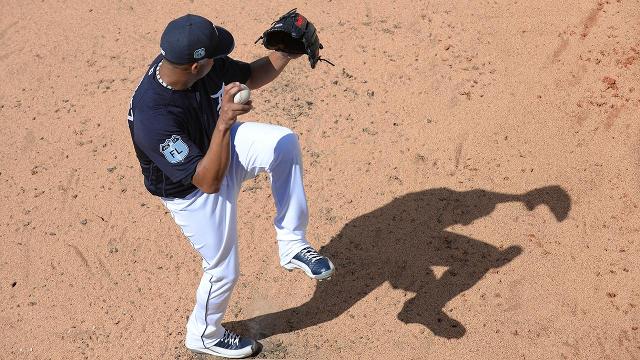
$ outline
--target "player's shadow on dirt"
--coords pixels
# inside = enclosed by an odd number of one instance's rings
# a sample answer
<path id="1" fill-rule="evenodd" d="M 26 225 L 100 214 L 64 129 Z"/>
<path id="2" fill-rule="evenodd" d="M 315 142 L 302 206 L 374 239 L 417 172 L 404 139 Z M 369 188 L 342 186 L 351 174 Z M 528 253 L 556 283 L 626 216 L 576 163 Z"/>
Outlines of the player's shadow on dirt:
<path id="1" fill-rule="evenodd" d="M 350 221 L 320 252 L 330 257 L 338 269 L 331 280 L 318 283 L 313 297 L 307 302 L 297 307 L 224 325 L 258 339 L 302 329 L 335 319 L 386 281 L 394 287 L 415 293 L 415 296 L 406 301 L 397 318 L 404 322 L 423 324 L 436 335 L 447 338 L 461 338 L 466 332 L 464 325 L 449 316 L 442 310 L 446 303 L 478 282 L 489 270 L 507 264 L 523 251 L 520 246 L 511 246 L 501 250 L 484 242 L 444 230 L 455 224 L 467 225 L 491 213 L 499 203 L 522 202 L 529 211 L 542 204 L 548 206 L 557 221 L 564 221 L 572 205 L 569 195 L 558 185 L 534 190 L 522 195 L 512 195 L 479 190 L 460 192 L 444 188 L 432 189 L 405 195 L 376 210 Z M 436 277 L 430 266 L 449 267 L 440 277 Z M 292 294 L 296 293 L 294 279 L 291 289 Z"/>

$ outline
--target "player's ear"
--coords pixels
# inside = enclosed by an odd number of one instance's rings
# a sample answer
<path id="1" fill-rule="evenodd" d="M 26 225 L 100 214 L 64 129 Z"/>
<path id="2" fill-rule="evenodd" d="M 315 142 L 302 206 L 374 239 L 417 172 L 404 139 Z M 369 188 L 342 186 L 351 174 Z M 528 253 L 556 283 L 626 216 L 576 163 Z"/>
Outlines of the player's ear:
<path id="1" fill-rule="evenodd" d="M 190 70 L 192 74 L 198 74 L 200 67 L 200 66 L 199 62 L 195 62 L 190 66 Z"/>

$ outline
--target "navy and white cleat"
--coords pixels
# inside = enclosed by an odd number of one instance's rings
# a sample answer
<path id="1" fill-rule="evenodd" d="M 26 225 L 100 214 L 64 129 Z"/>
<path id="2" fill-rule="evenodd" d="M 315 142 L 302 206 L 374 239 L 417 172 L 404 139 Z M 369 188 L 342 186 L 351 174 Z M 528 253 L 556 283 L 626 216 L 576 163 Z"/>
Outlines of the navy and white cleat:
<path id="1" fill-rule="evenodd" d="M 225 331 L 222 339 L 219 340 L 213 345 L 206 348 L 202 342 L 196 345 L 185 342 L 186 347 L 193 352 L 201 354 L 206 354 L 229 358 L 245 358 L 254 355 L 259 348 L 259 344 L 253 339 L 242 337 L 235 333 L 225 329 Z"/>
<path id="2" fill-rule="evenodd" d="M 317 280 L 324 280 L 330 278 L 334 272 L 335 268 L 331 261 L 326 257 L 321 255 L 311 247 L 305 247 L 293 257 L 291 261 L 283 266 L 284 268 L 290 271 L 297 268 L 302 270 L 310 277 Z"/>

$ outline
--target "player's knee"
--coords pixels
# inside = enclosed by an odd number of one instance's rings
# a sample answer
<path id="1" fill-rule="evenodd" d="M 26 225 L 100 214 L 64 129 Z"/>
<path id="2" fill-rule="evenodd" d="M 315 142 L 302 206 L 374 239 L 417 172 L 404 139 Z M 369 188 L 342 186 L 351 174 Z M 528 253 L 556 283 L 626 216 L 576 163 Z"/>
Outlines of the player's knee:
<path id="1" fill-rule="evenodd" d="M 219 286 L 228 287 L 232 288 L 237 282 L 239 278 L 239 271 L 227 272 L 222 273 L 215 271 L 217 272 L 208 272 L 210 275 L 209 281 L 212 283 L 218 284 Z"/>
<path id="2" fill-rule="evenodd" d="M 239 274 L 225 274 L 224 276 L 214 277 L 212 277 L 211 281 L 217 286 L 221 288 L 228 289 L 233 289 L 238 281 L 239 277 Z"/>
<path id="3" fill-rule="evenodd" d="M 274 149 L 275 158 L 281 161 L 284 160 L 295 161 L 297 162 L 300 157 L 300 147 L 297 135 L 290 130 L 286 129 L 290 131 L 279 138 Z"/>

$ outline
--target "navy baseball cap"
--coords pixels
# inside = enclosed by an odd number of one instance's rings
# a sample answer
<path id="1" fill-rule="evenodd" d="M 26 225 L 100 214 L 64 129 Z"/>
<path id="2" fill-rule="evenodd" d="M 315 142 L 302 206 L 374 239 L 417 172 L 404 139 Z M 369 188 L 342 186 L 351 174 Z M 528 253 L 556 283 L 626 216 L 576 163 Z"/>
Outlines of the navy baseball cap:
<path id="1" fill-rule="evenodd" d="M 206 58 L 214 58 L 226 56 L 234 50 L 234 40 L 232 34 L 228 31 L 220 26 L 216 26 L 209 20 L 201 16 L 191 14 L 187 14 L 170 22 L 167 26 L 162 35 L 160 45 L 162 55 L 170 62 L 176 64 L 188 64 L 196 62 Z"/>

